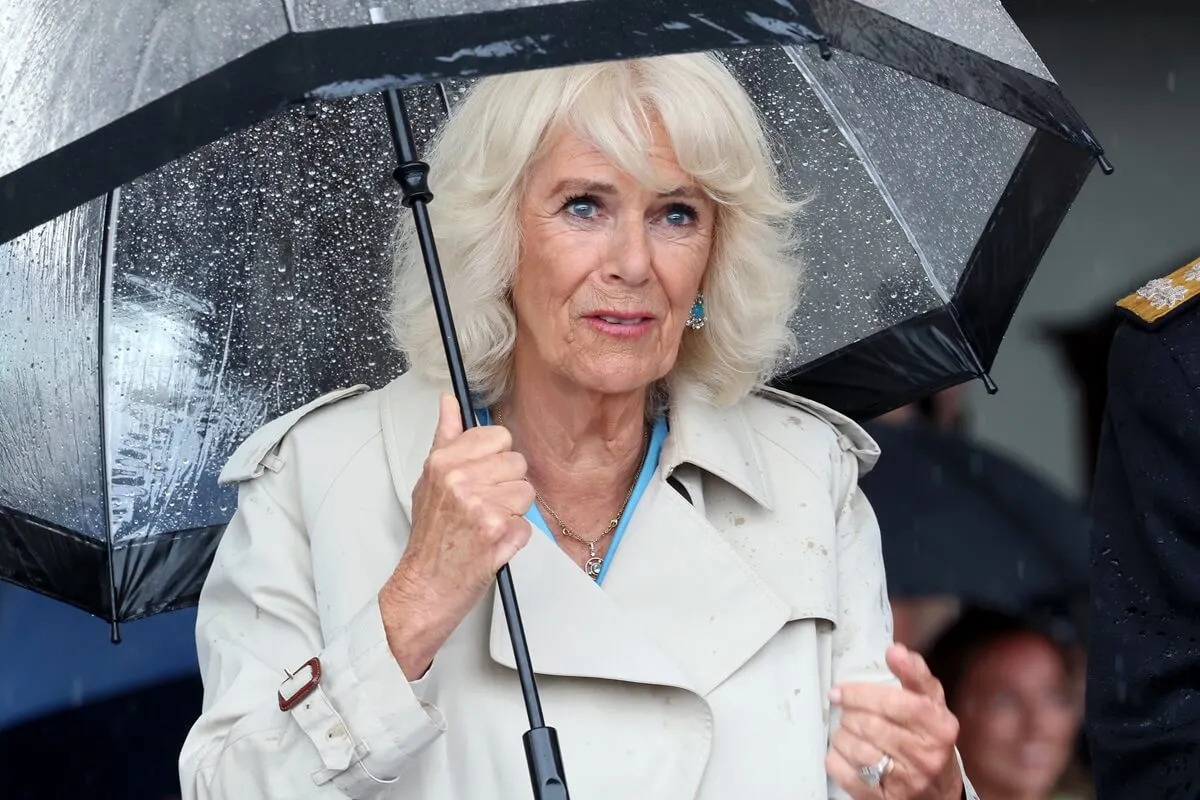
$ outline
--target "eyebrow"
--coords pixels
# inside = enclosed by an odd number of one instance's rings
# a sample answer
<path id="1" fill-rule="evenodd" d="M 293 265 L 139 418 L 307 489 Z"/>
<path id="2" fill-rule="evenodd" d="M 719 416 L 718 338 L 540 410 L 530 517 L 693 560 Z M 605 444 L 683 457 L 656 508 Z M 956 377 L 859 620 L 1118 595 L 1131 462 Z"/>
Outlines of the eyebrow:
<path id="1" fill-rule="evenodd" d="M 618 192 L 617 188 L 612 184 L 584 179 L 564 179 L 554 186 L 552 194 L 556 195 L 568 192 L 584 194 L 591 194 L 612 195 Z"/>
<path id="2" fill-rule="evenodd" d="M 552 194 L 557 195 L 568 192 L 584 194 L 609 195 L 617 194 L 618 190 L 615 185 L 608 183 L 583 179 L 564 179 L 554 186 Z M 688 186 L 682 186 L 659 194 L 659 198 L 697 198 L 701 196 L 695 188 Z"/>

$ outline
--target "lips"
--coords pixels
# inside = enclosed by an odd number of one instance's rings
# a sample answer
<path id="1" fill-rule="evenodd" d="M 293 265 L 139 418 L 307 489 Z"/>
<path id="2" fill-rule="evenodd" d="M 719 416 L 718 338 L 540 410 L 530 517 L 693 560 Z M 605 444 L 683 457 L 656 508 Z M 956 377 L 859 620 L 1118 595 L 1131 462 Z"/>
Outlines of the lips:
<path id="1" fill-rule="evenodd" d="M 651 317 L 638 315 L 639 316 L 608 315 L 610 314 L 598 314 L 593 317 L 607 323 L 615 325 L 635 325 L 650 321 Z"/>
<path id="2" fill-rule="evenodd" d="M 587 324 L 594 330 L 603 335 L 629 340 L 640 339 L 654 329 L 655 317 L 648 313 L 640 311 L 629 312 L 606 310 L 585 316 Z"/>

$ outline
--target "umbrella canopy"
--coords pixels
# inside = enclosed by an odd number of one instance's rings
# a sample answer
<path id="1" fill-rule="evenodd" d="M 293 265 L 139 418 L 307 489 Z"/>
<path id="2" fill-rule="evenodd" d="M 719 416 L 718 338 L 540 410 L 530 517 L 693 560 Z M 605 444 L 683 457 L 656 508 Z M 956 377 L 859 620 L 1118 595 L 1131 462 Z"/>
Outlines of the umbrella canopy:
<path id="1" fill-rule="evenodd" d="M 1022 613 L 1067 608 L 1086 591 L 1089 565 L 1089 525 L 1085 512 L 1016 463 L 978 444 L 919 423 L 896 426 L 879 424 L 869 427 L 884 453 L 876 467 L 861 480 L 861 487 L 879 517 L 889 593 L 893 598 L 952 595 L 971 603 Z"/>
<path id="2" fill-rule="evenodd" d="M 57 128 L 69 108 L 33 105 L 22 65 L 40 51 L 53 63 L 72 36 L 49 37 L 20 2 L 0 19 L 32 44 L 0 71 L 0 114 L 24 106 L 27 128 L 45 127 L 0 159 L 0 263 L 0 385 L 9 400 L 0 410 L 0 576 L 119 621 L 193 604 L 236 496 L 214 479 L 233 448 L 261 423 L 340 385 L 383 383 L 404 369 L 403 358 L 389 348 L 382 310 L 389 281 L 388 245 L 400 203 L 389 173 L 396 162 L 382 105 L 376 95 L 321 99 L 275 116 L 236 82 L 295 89 L 275 71 L 249 74 L 242 56 L 191 53 L 215 34 L 183 36 L 168 18 L 144 41 L 183 48 L 175 87 L 104 104 L 100 94 L 66 92 L 85 103 L 78 130 Z M 737 45 L 771 37 L 810 44 L 725 51 L 725 57 L 783 146 L 780 165 L 789 189 L 809 198 L 802 221 L 807 290 L 795 320 L 803 347 L 780 385 L 863 417 L 985 371 L 1035 264 L 1092 165 L 1097 148 L 1030 48 L 996 4 L 981 0 L 943 8 L 875 1 L 768 5 L 734 4 L 738 26 L 682 4 L 658 28 L 654 11 L 632 24 L 634 46 L 610 40 L 608 56 L 692 48 L 716 26 Z M 454 56 L 470 29 L 454 2 L 385 8 L 378 30 L 436 40 L 442 72 L 416 72 L 417 55 L 325 3 L 323 23 L 302 36 L 291 17 L 279 41 L 298 42 L 296 73 L 329 46 L 346 64 L 358 57 L 342 45 L 359 35 L 388 52 L 389 73 L 354 62 L 360 82 L 304 91 L 309 98 L 537 64 L 586 59 L 593 44 Z M 461 95 L 463 80 L 407 90 L 418 139 L 426 139 Z M 485 20 L 564 20 L 596 3 L 497 3 Z M 99 146 L 112 156 L 56 174 L 55 161 Z M 28 230 L 23 227 L 79 198 L 79 185 L 108 192 Z M 212 117 L 227 129 L 264 119 L 196 150 Z M 97 29 L 122 58 L 130 48 L 108 20 Z M 195 29 L 206 20 L 187 2 L 172 6 Z M 230 95 L 202 93 L 207 80 L 229 83 Z M 804 21 L 815 21 L 833 48 L 829 55 Z M 90 71 L 46 68 L 68 82 Z M 143 53 L 142 89 L 156 61 Z M 160 159 L 165 165 L 139 177 L 136 171 Z M 671 39 L 682 26 L 700 39 Z"/>

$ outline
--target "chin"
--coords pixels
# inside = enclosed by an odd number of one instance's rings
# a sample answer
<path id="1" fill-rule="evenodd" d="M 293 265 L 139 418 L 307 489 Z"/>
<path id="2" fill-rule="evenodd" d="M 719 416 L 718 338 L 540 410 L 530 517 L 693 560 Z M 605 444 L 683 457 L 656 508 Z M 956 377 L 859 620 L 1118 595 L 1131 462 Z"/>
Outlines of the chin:
<path id="1" fill-rule="evenodd" d="M 635 393 L 647 390 L 658 380 L 657 375 L 638 369 L 626 369 L 598 372 L 575 376 L 577 384 L 589 391 L 612 395 L 622 395 Z"/>
<path id="2" fill-rule="evenodd" d="M 649 389 L 662 377 L 666 375 L 670 369 L 648 369 L 645 360 L 606 359 L 604 363 L 580 364 L 569 376 L 574 383 L 589 391 L 614 395 L 629 394 Z"/>
<path id="3" fill-rule="evenodd" d="M 633 376 L 604 376 L 578 382 L 582 387 L 590 391 L 602 394 L 615 395 L 626 395 L 648 390 L 654 384 L 654 379 L 639 379 Z"/>

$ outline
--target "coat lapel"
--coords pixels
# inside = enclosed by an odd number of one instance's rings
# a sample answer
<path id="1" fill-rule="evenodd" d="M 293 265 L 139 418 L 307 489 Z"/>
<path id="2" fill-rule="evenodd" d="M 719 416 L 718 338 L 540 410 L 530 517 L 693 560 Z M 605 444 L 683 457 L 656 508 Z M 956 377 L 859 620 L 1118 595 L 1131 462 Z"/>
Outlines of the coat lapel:
<path id="1" fill-rule="evenodd" d="M 662 479 L 654 481 L 636 510 L 606 577 L 604 590 L 639 629 L 646 631 L 683 671 L 698 694 L 707 695 L 765 645 L 789 619 L 789 607 L 757 575 L 700 512 Z"/>
<path id="2" fill-rule="evenodd" d="M 770 499 L 754 437 L 739 409 L 720 410 L 685 398 L 675 404 L 657 475 L 637 506 L 602 588 L 594 583 L 542 531 L 535 531 L 528 545 L 509 563 L 535 672 L 540 674 L 581 677 L 680 687 L 705 696 L 763 647 L 790 618 L 790 605 L 763 581 L 704 515 L 665 482 L 673 469 L 687 462 L 732 485 L 757 505 L 766 506 Z M 438 390 L 428 383 L 407 375 L 385 388 L 382 406 L 384 438 L 397 495 L 407 517 L 411 518 L 411 494 L 426 459 L 436 424 Z M 498 595 L 493 598 L 489 651 L 496 663 L 516 668 L 506 621 Z"/>
<path id="3" fill-rule="evenodd" d="M 534 669 L 538 674 L 599 679 L 668 686 L 697 691 L 687 675 L 626 612 L 616 600 L 590 578 L 543 532 L 535 529 L 529 544 L 509 564 Z M 495 591 L 489 647 L 492 659 L 508 668 L 516 669 L 512 645 L 498 590 Z"/>

